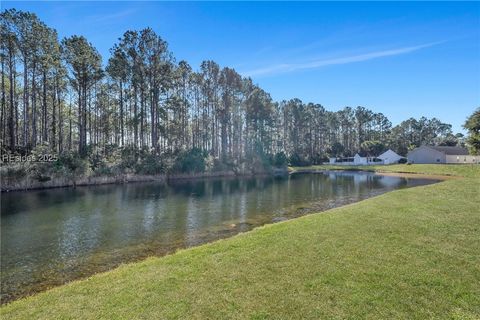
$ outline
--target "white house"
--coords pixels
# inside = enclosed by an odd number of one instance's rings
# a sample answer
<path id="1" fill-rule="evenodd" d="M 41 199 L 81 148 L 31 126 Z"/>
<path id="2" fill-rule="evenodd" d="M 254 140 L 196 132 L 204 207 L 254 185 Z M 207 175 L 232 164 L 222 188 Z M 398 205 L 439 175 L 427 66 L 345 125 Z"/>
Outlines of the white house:
<path id="1" fill-rule="evenodd" d="M 395 152 L 390 149 L 389 149 L 377 157 L 383 161 L 383 164 L 393 164 L 398 163 L 399 160 L 405 158 L 399 155 Z"/>
<path id="2" fill-rule="evenodd" d="M 353 159 L 353 163 L 356 165 L 366 165 L 368 161 L 369 160 L 365 157 L 361 157 L 358 153 L 356 154 L 355 155 Z"/>
<path id="3" fill-rule="evenodd" d="M 383 164 L 382 160 L 376 157 L 361 157 L 357 152 L 354 157 L 338 158 L 329 158 L 329 164 L 344 165 L 368 165 L 379 164 Z"/>
<path id="4" fill-rule="evenodd" d="M 423 164 L 442 163 L 455 163 L 459 164 L 474 163 L 480 163 L 480 156 L 474 156 L 468 155 L 468 150 L 464 148 L 460 147 L 452 146 L 428 146 L 424 145 L 414 149 L 408 153 L 407 158 L 409 163 Z"/>

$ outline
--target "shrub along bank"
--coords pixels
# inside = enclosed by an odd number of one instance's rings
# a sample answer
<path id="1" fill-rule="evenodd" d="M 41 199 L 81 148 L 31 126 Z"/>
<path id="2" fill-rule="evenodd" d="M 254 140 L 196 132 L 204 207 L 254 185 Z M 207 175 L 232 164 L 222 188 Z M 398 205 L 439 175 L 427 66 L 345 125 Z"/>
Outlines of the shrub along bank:
<path id="1" fill-rule="evenodd" d="M 69 186 L 156 180 L 171 177 L 217 176 L 228 175 L 248 175 L 262 173 L 272 173 L 281 169 L 285 172 L 288 160 L 284 153 L 279 153 L 274 155 L 266 154 L 260 149 L 246 155 L 242 162 L 235 162 L 228 159 L 222 159 L 214 158 L 207 152 L 197 148 L 171 153 L 166 152 L 158 153 L 146 148 L 140 148 L 127 147 L 121 148 L 113 147 L 100 150 L 94 147 L 89 147 L 85 156 L 81 157 L 77 152 L 64 152 L 58 155 L 49 155 L 48 146 L 39 144 L 26 158 L 19 155 L 10 157 L 14 161 L 4 161 L 0 169 L 1 187 L 2 191 Z"/>

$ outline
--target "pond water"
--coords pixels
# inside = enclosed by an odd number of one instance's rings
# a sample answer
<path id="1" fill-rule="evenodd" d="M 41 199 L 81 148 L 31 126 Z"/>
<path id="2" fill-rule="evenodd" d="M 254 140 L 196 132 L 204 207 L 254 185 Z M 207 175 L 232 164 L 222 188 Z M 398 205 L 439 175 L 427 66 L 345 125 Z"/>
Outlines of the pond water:
<path id="1" fill-rule="evenodd" d="M 166 183 L 141 183 L 84 187 L 5 193 L 1 194 L 1 297 L 2 303 L 80 278 L 113 268 L 119 264 L 137 260 L 154 255 L 163 255 L 181 248 L 189 247 L 233 235 L 267 223 L 275 222 L 365 199 L 391 190 L 433 183 L 437 180 L 385 176 L 362 172 L 340 172 L 297 173 L 286 177 L 227 178 L 174 181 Z"/>

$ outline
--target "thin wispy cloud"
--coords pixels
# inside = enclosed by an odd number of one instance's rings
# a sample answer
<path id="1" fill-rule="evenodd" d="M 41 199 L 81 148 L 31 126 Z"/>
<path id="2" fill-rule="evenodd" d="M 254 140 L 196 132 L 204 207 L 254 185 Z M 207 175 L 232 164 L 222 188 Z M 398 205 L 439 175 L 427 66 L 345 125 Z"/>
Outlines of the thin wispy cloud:
<path id="1" fill-rule="evenodd" d="M 137 11 L 134 9 L 127 9 L 129 10 L 124 10 L 107 14 L 100 14 L 92 15 L 86 18 L 92 22 L 98 23 L 102 23 L 115 22 L 119 20 L 127 17 L 135 13 Z"/>
<path id="2" fill-rule="evenodd" d="M 282 73 L 292 72 L 300 70 L 313 69 L 327 66 L 353 63 L 371 60 L 384 57 L 400 55 L 409 53 L 440 44 L 446 41 L 442 41 L 438 42 L 435 42 L 414 46 L 378 51 L 357 55 L 325 59 L 320 59 L 306 62 L 296 63 L 282 63 L 243 72 L 244 75 L 251 76 L 264 76 Z"/>

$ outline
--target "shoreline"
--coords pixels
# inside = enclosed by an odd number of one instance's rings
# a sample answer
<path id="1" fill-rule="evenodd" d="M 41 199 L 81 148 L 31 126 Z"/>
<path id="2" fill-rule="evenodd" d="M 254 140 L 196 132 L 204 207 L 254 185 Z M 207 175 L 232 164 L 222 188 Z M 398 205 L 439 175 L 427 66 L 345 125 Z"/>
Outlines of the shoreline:
<path id="1" fill-rule="evenodd" d="M 419 179 L 444 180 L 457 179 L 461 179 L 462 177 L 447 175 L 429 174 L 423 173 L 401 172 L 393 172 L 373 170 L 351 169 L 346 170 L 340 169 L 333 169 L 302 169 L 289 172 L 289 174 L 308 173 L 313 173 L 334 171 L 355 172 L 373 173 L 373 174 L 386 176 Z"/>
<path id="2" fill-rule="evenodd" d="M 460 175 L 448 173 L 443 174 L 441 173 L 436 173 L 417 171 L 398 170 L 397 167 L 403 165 L 383 165 L 361 166 L 347 166 L 343 167 L 327 165 L 313 165 L 315 166 L 299 167 L 289 167 L 289 174 L 300 173 L 309 173 L 334 171 L 355 172 L 367 172 L 380 175 L 401 177 L 410 178 L 415 178 L 436 179 L 440 180 L 461 179 L 466 177 Z M 455 165 L 462 169 L 463 165 Z"/>
<path id="3" fill-rule="evenodd" d="M 30 178 L 26 178 L 18 182 L 8 183 L 4 184 L 2 180 L 8 180 L 0 176 L 0 194 L 4 193 L 64 188 L 72 188 L 88 186 L 96 186 L 112 184 L 124 184 L 144 182 L 161 182 L 202 179 L 204 178 L 243 177 L 265 176 L 269 175 L 273 176 L 288 175 L 287 169 L 274 168 L 271 172 L 245 172 L 223 171 L 195 173 L 179 173 L 151 175 L 125 174 L 114 176 L 94 176 L 82 177 L 75 180 L 58 177 L 45 182 L 40 182 Z"/>
<path id="4" fill-rule="evenodd" d="M 69 178 L 57 177 L 45 182 L 38 181 L 29 177 L 25 178 L 21 181 L 3 183 L 7 178 L 0 177 L 0 193 L 16 192 L 64 188 L 105 185 L 112 184 L 124 184 L 142 182 L 166 182 L 170 181 L 209 178 L 236 177 L 251 177 L 260 175 L 265 176 L 269 175 L 274 176 L 289 175 L 295 173 L 312 173 L 322 171 L 335 171 L 368 172 L 385 175 L 396 176 L 402 176 L 408 178 L 421 178 L 447 180 L 450 179 L 457 179 L 460 177 L 449 174 L 437 174 L 392 170 L 388 170 L 388 166 L 365 166 L 343 167 L 327 165 L 313 165 L 315 166 L 279 168 L 275 168 L 271 171 L 255 172 L 218 171 L 214 172 L 190 173 L 171 173 L 152 175 L 130 174 L 123 174 L 115 176 L 93 176 L 81 177 L 74 180 Z"/>

